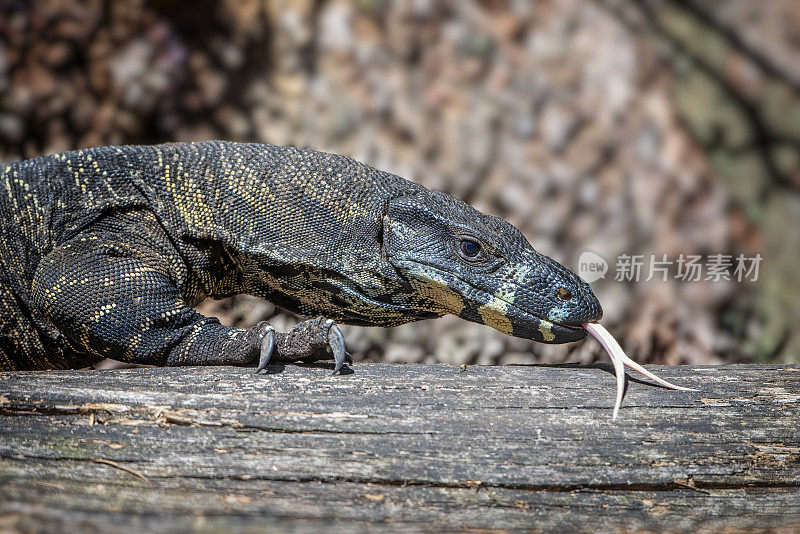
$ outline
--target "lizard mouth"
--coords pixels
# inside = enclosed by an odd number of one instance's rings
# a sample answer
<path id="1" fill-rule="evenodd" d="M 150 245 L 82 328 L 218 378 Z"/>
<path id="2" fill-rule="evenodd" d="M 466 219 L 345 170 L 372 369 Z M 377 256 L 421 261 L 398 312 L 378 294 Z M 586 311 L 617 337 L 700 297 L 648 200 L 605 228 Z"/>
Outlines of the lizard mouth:
<path id="1" fill-rule="evenodd" d="M 578 324 L 557 322 L 551 321 L 537 316 L 538 322 L 536 329 L 538 336 L 534 335 L 535 340 L 547 343 L 565 343 L 583 340 L 588 334 L 582 325 Z M 516 328 L 514 334 L 517 335 Z"/>
<path id="2" fill-rule="evenodd" d="M 541 317 L 531 311 L 527 310 L 510 300 L 490 293 L 485 289 L 466 279 L 459 276 L 454 276 L 455 280 L 468 287 L 471 291 L 479 294 L 484 303 L 496 298 L 506 307 L 502 320 L 498 320 L 496 325 L 486 321 L 486 318 L 476 310 L 481 304 L 477 302 L 469 302 L 464 298 L 462 310 L 448 310 L 443 313 L 452 313 L 471 321 L 486 324 L 512 336 L 552 344 L 568 343 L 583 340 L 589 334 L 580 323 L 555 322 Z M 399 266 L 410 266 L 416 268 L 423 266 L 427 269 L 443 275 L 442 278 L 453 277 L 453 274 L 431 263 L 417 260 L 395 260 L 394 265 Z"/>
<path id="3" fill-rule="evenodd" d="M 543 318 L 505 299 L 501 299 L 505 305 L 512 331 L 508 332 L 513 336 L 551 344 L 557 344 L 584 340 L 589 333 L 580 323 L 558 322 Z"/>
<path id="4" fill-rule="evenodd" d="M 513 336 L 529 339 L 544 343 L 557 344 L 584 340 L 588 333 L 581 323 L 560 322 L 547 319 L 521 307 L 507 299 L 499 298 L 504 304 L 509 315 Z"/>
<path id="5" fill-rule="evenodd" d="M 540 318 L 541 321 L 545 321 L 549 322 L 555 326 L 561 327 L 570 330 L 586 330 L 581 323 L 575 323 L 561 322 L 544 319 Z"/>

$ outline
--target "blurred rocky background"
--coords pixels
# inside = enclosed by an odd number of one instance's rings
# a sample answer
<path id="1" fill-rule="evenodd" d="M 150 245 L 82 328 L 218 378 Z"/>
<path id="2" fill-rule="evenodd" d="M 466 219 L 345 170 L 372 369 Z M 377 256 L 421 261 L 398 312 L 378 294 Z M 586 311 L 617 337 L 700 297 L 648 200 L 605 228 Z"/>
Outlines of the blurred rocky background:
<path id="1" fill-rule="evenodd" d="M 306 146 L 348 155 L 461 198 L 520 227 L 537 249 L 576 269 L 580 253 L 589 249 L 610 261 L 609 275 L 593 284 L 606 312 L 604 323 L 637 361 L 675 364 L 732 361 L 799 361 L 800 303 L 800 4 L 793 0 L 683 2 L 675 0 L 429 1 L 107 0 L 0 1 L 0 160 L 23 158 L 89 146 L 218 138 Z M 490 329 L 451 317 L 390 329 L 345 328 L 355 358 L 397 362 L 502 363 L 589 361 L 603 357 L 595 341 L 553 347 L 507 337 Z M 618 255 L 743 254 L 764 256 L 757 282 L 616 281 L 613 274 Z M 200 305 L 203 312 L 244 328 L 268 317 L 280 329 L 298 320 L 259 300 L 239 297 Z"/>

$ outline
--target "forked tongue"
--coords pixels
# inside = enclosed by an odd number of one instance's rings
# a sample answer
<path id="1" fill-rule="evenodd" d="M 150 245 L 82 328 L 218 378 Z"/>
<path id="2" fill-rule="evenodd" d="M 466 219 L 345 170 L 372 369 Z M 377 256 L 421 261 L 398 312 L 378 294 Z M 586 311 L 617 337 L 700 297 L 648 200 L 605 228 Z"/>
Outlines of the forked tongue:
<path id="1" fill-rule="evenodd" d="M 661 385 L 671 389 L 685 391 L 699 391 L 695 389 L 679 386 L 671 383 L 655 375 L 627 356 L 613 336 L 599 323 L 583 323 L 582 325 L 591 335 L 597 339 L 604 348 L 609 356 L 614 366 L 617 380 L 617 395 L 612 417 L 612 421 L 616 421 L 623 396 L 625 375 L 624 366 L 628 366 Z"/>

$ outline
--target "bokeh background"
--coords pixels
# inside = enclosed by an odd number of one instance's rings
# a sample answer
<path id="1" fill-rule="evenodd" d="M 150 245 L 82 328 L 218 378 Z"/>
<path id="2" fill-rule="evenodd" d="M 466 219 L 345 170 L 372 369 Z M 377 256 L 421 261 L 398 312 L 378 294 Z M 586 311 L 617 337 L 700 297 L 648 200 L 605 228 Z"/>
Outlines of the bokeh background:
<path id="1" fill-rule="evenodd" d="M 611 275 L 592 284 L 606 311 L 604 322 L 637 361 L 676 364 L 733 361 L 800 361 L 800 231 L 800 3 L 793 0 L 653 1 L 602 0 L 502 1 L 357 0 L 350 1 L 0 0 L 0 160 L 12 160 L 96 145 L 222 139 L 297 145 L 345 154 L 461 198 L 520 227 L 536 248 L 575 269 L 580 252 L 591 250 L 611 261 Z M 345 328 L 349 346 L 356 358 L 397 362 L 500 363 L 590 361 L 603 357 L 595 341 L 553 347 L 510 338 L 490 329 L 451 317 L 389 329 Z M 758 282 L 615 282 L 614 261 L 621 254 L 717 254 L 763 255 Z M 201 305 L 202 311 L 243 327 L 267 318 L 282 329 L 298 320 L 257 299 L 239 297 Z"/>

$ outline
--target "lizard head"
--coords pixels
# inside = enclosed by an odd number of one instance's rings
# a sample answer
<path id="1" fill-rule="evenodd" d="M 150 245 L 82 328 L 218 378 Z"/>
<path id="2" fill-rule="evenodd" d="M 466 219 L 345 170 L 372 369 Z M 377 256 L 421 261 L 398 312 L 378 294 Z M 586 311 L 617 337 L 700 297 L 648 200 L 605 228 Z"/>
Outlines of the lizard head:
<path id="1" fill-rule="evenodd" d="M 587 334 L 581 323 L 598 321 L 602 315 L 601 306 L 586 282 L 554 260 L 537 252 L 518 229 L 499 218 L 483 214 L 450 195 L 427 191 L 389 200 L 383 223 L 385 257 L 411 286 L 419 302 L 442 314 L 453 314 L 474 322 L 488 325 L 506 334 L 547 343 L 564 343 L 583 339 Z"/>

